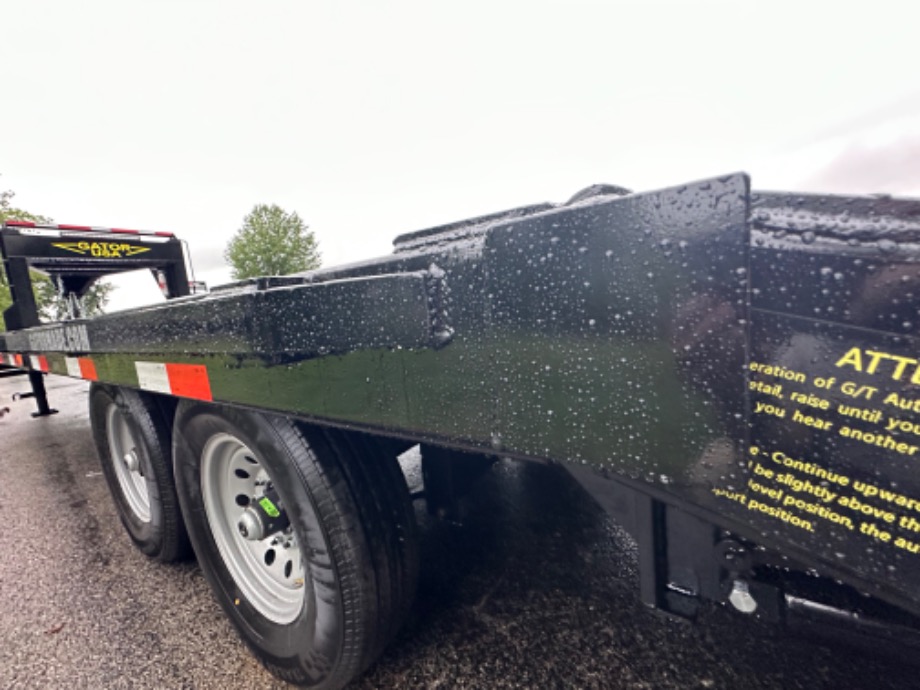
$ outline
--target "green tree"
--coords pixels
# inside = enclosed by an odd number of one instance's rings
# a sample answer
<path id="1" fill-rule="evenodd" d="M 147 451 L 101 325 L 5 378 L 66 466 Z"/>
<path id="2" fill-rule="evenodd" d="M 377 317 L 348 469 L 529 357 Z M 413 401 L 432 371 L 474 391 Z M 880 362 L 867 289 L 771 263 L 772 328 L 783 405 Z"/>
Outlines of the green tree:
<path id="1" fill-rule="evenodd" d="M 40 315 L 43 319 L 56 320 L 64 318 L 68 313 L 65 300 L 62 299 L 47 276 L 32 270 L 31 274 L 33 289 Z M 10 219 L 23 220 L 38 223 L 51 223 L 50 218 L 23 210 L 12 205 L 13 191 L 0 191 L 0 223 Z M 109 283 L 96 283 L 83 298 L 83 312 L 85 316 L 92 316 L 101 313 L 113 288 Z M 0 268 L 0 315 L 11 305 L 12 301 L 5 271 Z M 5 325 L 0 317 L 0 331 L 5 330 Z"/>
<path id="2" fill-rule="evenodd" d="M 231 266 L 233 279 L 242 279 L 260 276 L 290 274 L 320 267 L 321 259 L 316 238 L 296 212 L 288 213 L 278 206 L 259 204 L 244 218 L 242 227 L 238 230 L 226 247 L 224 257 Z"/>

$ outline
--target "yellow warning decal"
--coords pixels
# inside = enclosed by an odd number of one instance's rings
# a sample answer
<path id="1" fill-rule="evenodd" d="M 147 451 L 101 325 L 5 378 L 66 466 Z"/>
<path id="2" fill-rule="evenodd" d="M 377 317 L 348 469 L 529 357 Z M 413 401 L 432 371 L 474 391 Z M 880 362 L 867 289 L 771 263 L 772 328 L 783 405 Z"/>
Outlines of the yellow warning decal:
<path id="1" fill-rule="evenodd" d="M 149 247 L 127 243 L 109 242 L 100 242 L 78 241 L 80 242 L 54 243 L 54 247 L 85 256 L 91 256 L 95 258 L 125 258 L 149 251 Z"/>

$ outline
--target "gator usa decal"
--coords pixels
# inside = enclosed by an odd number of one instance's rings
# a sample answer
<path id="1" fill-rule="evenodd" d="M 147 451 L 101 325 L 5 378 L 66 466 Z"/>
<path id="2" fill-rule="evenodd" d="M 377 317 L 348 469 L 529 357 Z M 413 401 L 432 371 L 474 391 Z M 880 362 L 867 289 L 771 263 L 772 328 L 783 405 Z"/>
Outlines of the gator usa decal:
<path id="1" fill-rule="evenodd" d="M 124 258 L 150 251 L 149 247 L 129 243 L 89 241 L 70 242 L 52 243 L 54 247 L 84 256 L 90 256 L 94 258 Z"/>

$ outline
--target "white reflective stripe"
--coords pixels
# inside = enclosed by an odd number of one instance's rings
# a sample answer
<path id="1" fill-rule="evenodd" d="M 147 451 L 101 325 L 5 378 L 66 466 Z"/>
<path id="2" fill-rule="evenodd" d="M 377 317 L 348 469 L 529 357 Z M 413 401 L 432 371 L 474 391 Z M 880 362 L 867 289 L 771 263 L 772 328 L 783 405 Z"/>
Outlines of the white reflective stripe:
<path id="1" fill-rule="evenodd" d="M 35 355 L 30 355 L 29 358 L 31 365 L 31 369 L 41 370 L 41 365 L 39 357 Z"/>
<path id="2" fill-rule="evenodd" d="M 96 232 L 121 235 L 129 236 L 133 235 L 148 236 L 156 236 L 157 231 L 153 230 L 138 230 L 123 228 L 117 228 L 117 232 L 110 227 L 94 226 L 86 226 L 79 229 L 70 228 L 69 230 L 77 232 L 83 231 L 88 232 Z M 41 227 L 53 227 L 61 229 L 68 230 L 68 228 L 57 225 L 53 226 L 38 226 Z"/>
<path id="3" fill-rule="evenodd" d="M 166 365 L 162 363 L 140 362 L 135 362 L 136 371 L 140 388 L 151 391 L 169 394 L 172 392 L 167 371 Z"/>
<path id="4" fill-rule="evenodd" d="M 58 230 L 42 229 L 30 228 L 24 227 L 18 229 L 20 234 L 22 235 L 43 236 L 59 238 L 62 236 L 62 232 Z"/>
<path id="5" fill-rule="evenodd" d="M 143 243 L 152 244 L 165 243 L 175 238 L 172 237 L 160 236 L 149 234 L 132 235 L 128 234 L 121 235 L 117 234 L 116 235 L 131 241 L 138 241 Z"/>
<path id="6" fill-rule="evenodd" d="M 67 238 L 76 237 L 98 237 L 102 235 L 114 236 L 128 239 L 132 238 L 142 241 L 159 243 L 177 239 L 174 234 L 151 230 L 138 230 L 111 228 L 96 226 L 79 226 L 45 225 L 38 224 L 30 226 L 13 224 L 5 226 L 1 221 L 0 224 L 22 235 L 26 235 Z"/>
<path id="7" fill-rule="evenodd" d="M 70 376 L 78 378 L 82 378 L 81 370 L 78 359 L 73 357 L 65 357 L 65 362 L 68 374 Z"/>

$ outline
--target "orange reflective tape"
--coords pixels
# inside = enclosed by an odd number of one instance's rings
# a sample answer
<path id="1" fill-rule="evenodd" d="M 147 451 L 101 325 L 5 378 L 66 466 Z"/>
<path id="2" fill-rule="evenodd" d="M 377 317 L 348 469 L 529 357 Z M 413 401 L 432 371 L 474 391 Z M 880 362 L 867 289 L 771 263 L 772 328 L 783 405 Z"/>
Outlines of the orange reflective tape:
<path id="1" fill-rule="evenodd" d="M 14 354 L 13 357 L 15 366 L 20 367 L 20 368 L 24 367 L 24 362 L 23 358 L 21 354 Z"/>
<path id="2" fill-rule="evenodd" d="M 178 364 L 166 363 L 166 369 L 172 394 L 178 396 L 208 401 L 213 401 L 206 365 Z"/>
<path id="3" fill-rule="evenodd" d="M 94 362 L 89 358 L 78 358 L 81 377 L 87 380 L 94 381 L 99 381 Z"/>
<path id="4" fill-rule="evenodd" d="M 50 372 L 50 367 L 46 356 L 42 355 L 38 356 L 39 367 L 40 371 L 45 372 Z"/>

